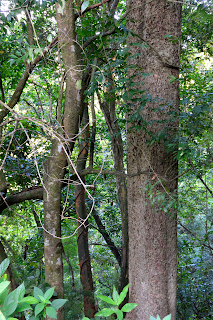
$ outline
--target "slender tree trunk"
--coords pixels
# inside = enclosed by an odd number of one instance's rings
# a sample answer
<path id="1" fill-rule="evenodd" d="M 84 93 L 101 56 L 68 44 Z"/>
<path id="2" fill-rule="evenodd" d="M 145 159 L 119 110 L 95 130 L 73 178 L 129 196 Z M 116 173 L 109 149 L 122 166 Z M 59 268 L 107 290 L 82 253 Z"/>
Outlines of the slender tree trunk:
<path id="1" fill-rule="evenodd" d="M 80 269 L 81 282 L 83 287 L 84 293 L 84 312 L 86 317 L 93 318 L 97 310 L 95 305 L 94 292 L 93 281 L 91 267 L 89 250 L 88 239 L 88 223 L 86 207 L 85 200 L 85 188 L 78 180 L 75 186 L 75 198 L 76 212 L 79 220 L 78 239 L 78 250 Z M 77 170 L 80 175 L 85 168 L 88 155 L 89 141 L 89 126 L 85 130 L 82 135 L 83 140 L 80 146 L 79 154 L 77 162 Z M 82 121 L 82 125 L 87 125 L 89 122 L 88 110 L 87 105 L 85 105 L 84 114 Z M 84 181 L 84 178 L 81 179 Z"/>
<path id="2" fill-rule="evenodd" d="M 162 0 L 152 1 L 138 0 L 134 1 L 128 1 L 133 5 L 128 17 L 128 28 L 137 35 L 129 37 L 128 43 L 146 40 L 146 45 L 142 50 L 137 46 L 130 46 L 131 54 L 142 53 L 139 57 L 131 59 L 130 63 L 142 67 L 142 72 L 148 75 L 143 77 L 139 75 L 135 77 L 135 82 L 143 82 L 139 89 L 144 90 L 144 95 L 151 97 L 139 114 L 144 119 L 138 118 L 138 122 L 132 121 L 132 115 L 136 113 L 141 104 L 132 102 L 128 115 L 127 147 L 128 151 L 128 199 L 129 221 L 129 265 L 130 301 L 139 305 L 127 316 L 128 320 L 149 320 L 151 315 L 155 317 L 159 314 L 161 319 L 171 313 L 172 320 L 176 319 L 176 266 L 177 262 L 176 239 L 176 211 L 174 207 L 168 212 L 164 212 L 164 206 L 177 198 L 177 183 L 178 169 L 177 162 L 174 158 L 177 148 L 172 137 L 179 123 L 171 119 L 170 112 L 178 111 L 179 100 L 178 81 L 171 82 L 171 76 L 177 78 L 179 74 L 180 37 L 181 21 L 181 4 L 177 2 L 169 2 Z M 165 134 L 164 139 L 154 140 L 153 144 L 149 144 L 150 134 L 158 136 L 160 132 Z M 164 196 L 165 203 L 160 203 L 158 195 Z M 173 144 L 173 148 L 167 149 L 168 143 Z M 133 75 L 134 70 L 130 68 L 129 75 Z M 154 200 L 150 198 L 150 186 Z M 142 129 L 133 128 L 140 125 Z M 146 126 L 142 127 L 144 122 Z"/>
<path id="3" fill-rule="evenodd" d="M 62 127 L 58 132 L 62 137 L 61 141 L 55 139 L 52 143 L 51 152 L 45 166 L 44 195 L 44 224 L 45 228 L 48 232 L 44 232 L 45 266 L 45 279 L 51 286 L 55 286 L 59 298 L 63 297 L 63 273 L 62 260 L 61 227 L 61 192 L 62 182 L 67 164 L 68 159 L 65 154 L 64 147 L 67 150 L 70 156 L 74 147 L 75 139 L 83 113 L 83 95 L 84 89 L 82 83 L 82 64 L 80 58 L 79 49 L 76 40 L 73 0 L 66 0 L 64 9 L 58 2 L 56 5 L 56 14 L 58 29 L 58 41 L 66 73 L 66 87 L 64 108 L 63 117 L 60 115 L 59 119 L 63 119 Z M 64 320 L 63 308 L 58 311 L 57 320 Z"/>
<path id="4" fill-rule="evenodd" d="M 53 287 L 54 285 L 58 298 L 63 298 L 64 293 L 63 278 L 62 250 L 61 235 L 61 187 L 66 165 L 66 158 L 63 149 L 60 148 L 58 141 L 54 140 L 52 143 L 51 153 L 44 167 L 45 172 L 44 179 L 44 194 L 43 198 L 44 204 L 44 226 L 46 231 L 44 231 L 44 246 L 45 268 L 45 281 Z M 57 313 L 57 320 L 63 320 L 64 316 L 63 307 Z M 47 317 L 48 320 L 51 318 Z"/>
<path id="5" fill-rule="evenodd" d="M 109 86 L 109 102 L 103 101 L 102 103 L 99 95 L 99 102 L 106 121 L 107 126 L 110 134 L 114 161 L 114 170 L 120 172 L 125 173 L 123 159 L 123 143 L 120 128 L 116 118 L 115 105 L 116 97 L 110 92 L 113 86 L 113 83 L 112 86 Z M 117 194 L 121 213 L 122 221 L 122 252 L 121 273 L 120 278 L 119 291 L 122 291 L 123 287 L 128 284 L 128 216 L 127 193 L 126 178 L 123 176 L 116 175 L 116 180 Z"/>

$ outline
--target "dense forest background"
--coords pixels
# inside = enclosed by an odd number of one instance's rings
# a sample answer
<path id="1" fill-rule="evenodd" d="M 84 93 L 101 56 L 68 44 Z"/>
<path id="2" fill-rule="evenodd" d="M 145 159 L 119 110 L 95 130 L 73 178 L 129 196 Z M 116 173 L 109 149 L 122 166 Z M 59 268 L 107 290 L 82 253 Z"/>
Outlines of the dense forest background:
<path id="1" fill-rule="evenodd" d="M 136 101 L 142 106 L 146 103 L 135 83 L 136 72 L 133 76 L 129 70 L 133 68 L 144 77 L 143 70 L 128 63 L 132 55 L 127 38 L 133 37 L 135 46 L 145 49 L 149 44 L 129 30 L 127 21 L 129 9 L 125 1 L 73 1 L 74 16 L 68 18 L 72 23 L 69 32 L 59 17 L 68 3 L 63 0 L 58 2 L 42 0 L 12 1 L 2 0 L 0 6 L 0 93 L 1 99 L 0 120 L 1 124 L 0 177 L 1 192 L 0 207 L 0 261 L 9 256 L 11 263 L 11 279 L 15 285 L 24 282 L 29 295 L 34 286 L 45 288 L 48 284 L 56 286 L 59 297 L 63 295 L 68 301 L 65 305 L 65 319 L 73 320 L 82 319 L 85 310 L 96 311 L 106 305 L 96 297 L 101 294 L 111 296 L 113 284 L 119 291 L 128 283 L 127 268 L 124 257 L 127 244 L 126 225 L 126 187 L 119 192 L 126 183 L 127 169 L 127 151 L 126 128 L 130 101 Z M 165 36 L 172 43 L 181 42 L 180 69 L 180 78 L 172 77 L 170 81 L 179 83 L 180 97 L 180 110 L 170 115 L 179 121 L 175 144 L 178 139 L 178 151 L 175 156 L 179 164 L 177 198 L 169 195 L 169 191 L 156 193 L 153 188 L 160 181 L 153 171 L 151 184 L 147 183 L 146 195 L 154 208 L 156 201 L 168 215 L 171 207 L 177 208 L 178 240 L 178 256 L 177 319 L 213 319 L 213 214 L 213 144 L 212 106 L 213 100 L 213 2 L 188 0 L 182 3 L 182 39 L 175 38 L 169 34 Z M 67 93 L 71 80 L 75 78 L 75 89 L 82 92 L 78 102 L 83 106 L 82 116 L 77 113 L 69 114 L 65 106 L 70 103 L 75 93 L 70 89 L 69 98 Z M 45 277 L 45 267 L 51 267 L 51 249 L 60 255 L 54 258 L 54 266 L 63 256 L 63 269 L 49 272 L 49 278 Z M 134 130 L 139 130 L 146 125 L 141 116 L 142 107 L 131 117 L 136 122 Z M 50 206 L 60 209 L 60 220 L 48 219 Z M 63 148 L 67 160 L 61 159 L 64 172 L 58 173 L 56 164 Z M 75 120 L 76 129 L 68 135 L 64 121 L 71 123 Z M 56 240 L 44 257 L 45 245 L 51 237 Z M 59 189 L 44 193 L 55 179 L 54 185 L 59 185 Z M 157 140 L 164 139 L 164 135 L 150 138 L 150 144 Z M 66 37 L 66 31 L 70 33 L 69 37 L 75 40 L 73 45 Z M 80 50 L 81 60 L 72 55 Z M 60 284 L 62 271 L 64 287 Z M 49 173 L 56 163 L 55 172 Z M 58 27 L 61 33 L 58 41 Z M 72 76 L 68 79 L 69 70 Z"/>

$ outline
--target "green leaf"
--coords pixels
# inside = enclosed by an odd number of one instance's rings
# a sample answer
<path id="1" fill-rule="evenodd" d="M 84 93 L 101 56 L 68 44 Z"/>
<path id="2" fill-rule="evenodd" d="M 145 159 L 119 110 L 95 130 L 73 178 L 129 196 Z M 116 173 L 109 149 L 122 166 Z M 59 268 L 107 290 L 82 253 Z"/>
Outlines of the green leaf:
<path id="1" fill-rule="evenodd" d="M 96 316 L 100 316 L 107 317 L 113 314 L 114 312 L 115 314 L 115 310 L 109 309 L 110 308 L 105 308 L 101 310 L 97 313 L 96 312 Z"/>
<path id="2" fill-rule="evenodd" d="M 6 320 L 6 319 L 2 312 L 0 310 L 0 320 Z"/>
<path id="3" fill-rule="evenodd" d="M 2 281 L 4 282 L 0 283 L 0 293 L 1 293 L 9 286 L 10 282 L 11 281 Z"/>
<path id="4" fill-rule="evenodd" d="M 40 294 L 40 296 L 44 296 L 44 295 L 41 289 L 37 287 L 34 287 L 34 291 L 33 294 L 35 298 L 39 301 L 41 301 L 39 297 Z"/>
<path id="5" fill-rule="evenodd" d="M 52 303 L 48 300 L 44 298 L 44 296 L 39 295 L 40 301 L 46 304 L 50 304 Z"/>
<path id="6" fill-rule="evenodd" d="M 3 311 L 6 317 L 7 317 L 13 313 L 16 309 L 18 304 L 18 296 L 19 292 L 16 290 L 15 290 L 11 292 L 5 299 L 3 306 Z"/>
<path id="7" fill-rule="evenodd" d="M 4 274 L 8 267 L 10 262 L 8 258 L 5 259 L 5 261 L 4 259 L 0 265 L 0 276 L 1 278 L 3 274 Z"/>
<path id="8" fill-rule="evenodd" d="M 86 1 L 82 3 L 81 7 L 81 11 L 82 13 L 86 10 L 89 5 L 89 1 Z"/>
<path id="9" fill-rule="evenodd" d="M 40 318 L 38 317 L 32 316 L 28 319 L 31 320 L 40 320 Z"/>
<path id="10" fill-rule="evenodd" d="M 16 309 L 16 312 L 22 312 L 23 311 L 32 309 L 29 303 L 24 302 L 20 302 L 22 303 L 19 303 Z"/>
<path id="11" fill-rule="evenodd" d="M 45 292 L 44 297 L 47 301 L 48 300 L 51 298 L 54 292 L 55 287 L 49 289 Z"/>
<path id="12" fill-rule="evenodd" d="M 123 312 L 121 310 L 117 309 L 116 311 L 115 309 L 115 312 L 117 316 L 118 319 L 121 320 L 123 319 Z"/>
<path id="13" fill-rule="evenodd" d="M 157 319 L 152 316 L 150 316 L 150 320 L 155 320 Z"/>
<path id="14" fill-rule="evenodd" d="M 36 304 L 40 302 L 36 299 L 37 298 L 30 296 L 26 296 L 28 297 L 24 297 L 24 298 L 20 300 L 20 303 L 25 302 L 29 304 Z"/>
<path id="15" fill-rule="evenodd" d="M 12 316 L 12 318 L 10 317 L 6 319 L 9 320 L 19 320 L 17 318 L 13 318 Z"/>
<path id="16" fill-rule="evenodd" d="M 132 303 L 128 303 L 126 304 L 122 307 L 121 311 L 125 312 L 129 312 L 133 310 L 138 304 Z"/>
<path id="17" fill-rule="evenodd" d="M 56 310 L 52 307 L 46 307 L 46 315 L 54 319 L 57 319 L 57 315 Z"/>
<path id="18" fill-rule="evenodd" d="M 102 300 L 108 303 L 113 305 L 117 305 L 112 299 L 106 296 L 101 295 L 97 296 Z"/>
<path id="19" fill-rule="evenodd" d="M 51 304 L 54 309 L 57 310 L 63 306 L 68 300 L 66 299 L 55 299 Z"/>
<path id="20" fill-rule="evenodd" d="M 103 45 L 103 43 L 101 43 L 98 48 L 98 50 L 102 49 Z"/>
<path id="21" fill-rule="evenodd" d="M 158 314 L 156 319 L 158 320 L 161 320 L 159 315 Z"/>
<path id="22" fill-rule="evenodd" d="M 83 319 L 81 320 L 91 320 L 87 317 L 83 317 Z"/>
<path id="23" fill-rule="evenodd" d="M 118 305 L 119 295 L 114 285 L 113 287 L 113 300 L 115 301 L 116 305 Z"/>
<path id="24" fill-rule="evenodd" d="M 4 303 L 2 302 L 4 302 L 6 298 L 9 293 L 9 289 L 6 288 L 1 294 L 0 292 L 0 305 Z"/>
<path id="25" fill-rule="evenodd" d="M 171 314 L 167 315 L 167 316 L 162 319 L 164 320 L 171 320 Z"/>
<path id="26" fill-rule="evenodd" d="M 44 309 L 45 305 L 42 301 L 41 303 L 37 304 L 35 308 L 35 316 L 36 316 Z"/>
<path id="27" fill-rule="evenodd" d="M 126 296 L 128 291 L 129 285 L 129 284 L 125 286 L 119 296 L 118 302 L 118 306 L 119 305 L 122 303 Z"/>
<path id="28" fill-rule="evenodd" d="M 18 297 L 19 302 L 24 296 L 25 292 L 25 287 L 23 282 L 21 285 L 17 287 L 14 291 L 15 291 Z"/>

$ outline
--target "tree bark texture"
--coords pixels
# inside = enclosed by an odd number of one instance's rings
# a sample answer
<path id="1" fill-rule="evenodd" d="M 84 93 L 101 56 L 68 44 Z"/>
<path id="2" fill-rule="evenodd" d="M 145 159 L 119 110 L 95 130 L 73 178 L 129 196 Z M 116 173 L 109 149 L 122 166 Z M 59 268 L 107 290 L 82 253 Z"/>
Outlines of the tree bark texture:
<path id="1" fill-rule="evenodd" d="M 46 170 L 44 184 L 44 223 L 45 229 L 49 232 L 44 232 L 45 266 L 45 279 L 51 286 L 55 286 L 59 298 L 63 297 L 63 275 L 62 256 L 61 229 L 61 194 L 62 182 L 68 162 L 65 152 L 65 148 L 70 156 L 74 146 L 76 136 L 78 132 L 83 112 L 82 94 L 84 90 L 82 87 L 82 68 L 79 49 L 76 41 L 75 26 L 75 18 L 74 14 L 73 1 L 69 0 L 65 2 L 65 8 L 61 7 L 59 3 L 56 4 L 56 15 L 58 30 L 58 41 L 66 73 L 66 86 L 64 107 L 62 128 L 59 129 L 58 134 L 61 134 L 63 140 L 53 140 L 50 155 L 45 166 Z M 63 307 L 57 314 L 57 320 L 64 320 Z"/>
<path id="2" fill-rule="evenodd" d="M 54 285 L 58 298 L 63 298 L 64 293 L 63 278 L 62 250 L 61 235 L 61 187 L 66 165 L 66 159 L 63 148 L 61 151 L 58 141 L 54 140 L 52 143 L 51 153 L 47 161 L 44 166 L 45 175 L 44 176 L 44 194 L 43 198 L 44 208 L 44 228 L 48 231 L 44 231 L 44 246 L 45 268 L 45 280 L 52 288 Z M 63 307 L 57 313 L 57 319 L 62 320 L 64 317 Z M 47 317 L 48 320 L 52 318 Z"/>
<path id="3" fill-rule="evenodd" d="M 93 282 L 91 266 L 89 250 L 88 239 L 88 223 L 86 206 L 85 199 L 85 189 L 83 185 L 78 180 L 75 186 L 75 203 L 77 216 L 79 221 L 78 238 L 77 242 L 78 246 L 78 251 L 80 270 L 81 282 L 83 287 L 84 293 L 84 310 L 85 316 L 90 318 L 94 318 L 96 312 L 97 312 L 95 304 Z M 82 134 L 82 142 L 79 149 L 79 154 L 77 162 L 77 170 L 80 175 L 85 168 L 88 155 L 89 141 L 89 125 Z M 82 124 L 85 125 L 89 123 L 88 108 L 85 104 L 84 115 L 82 120 Z"/>
<path id="4" fill-rule="evenodd" d="M 179 100 L 178 81 L 171 82 L 171 76 L 178 78 L 179 74 L 179 67 L 181 24 L 181 4 L 177 2 L 169 2 L 162 0 L 150 1 L 138 0 L 132 1 L 128 0 L 131 7 L 128 17 L 128 27 L 132 32 L 127 43 L 140 42 L 145 46 L 141 49 L 137 46 L 130 46 L 131 54 L 141 53 L 138 57 L 130 59 L 129 65 L 133 64 L 142 68 L 142 72 L 135 76 L 134 82 L 144 82 L 140 87 L 144 91 L 144 95 L 151 97 L 140 113 L 144 121 L 137 123 L 130 117 L 137 112 L 141 104 L 132 102 L 128 112 L 127 121 L 128 173 L 128 200 L 129 222 L 129 266 L 130 302 L 138 303 L 138 307 L 126 316 L 128 320 L 149 320 L 151 315 L 156 317 L 158 313 L 161 319 L 171 313 L 172 320 L 176 319 L 176 270 L 177 266 L 176 235 L 176 210 L 174 206 L 168 213 L 163 210 L 164 205 L 156 198 L 159 194 L 164 195 L 166 205 L 176 197 L 178 169 L 177 162 L 174 157 L 177 150 L 177 143 L 169 152 L 164 144 L 169 142 L 173 143 L 173 137 L 179 121 L 170 120 L 170 111 L 178 111 Z M 167 134 L 165 138 L 166 142 L 162 139 L 155 140 L 153 144 L 149 144 L 150 134 L 158 135 L 162 130 L 166 130 Z M 129 69 L 129 75 L 137 74 L 138 70 Z M 150 199 L 150 186 L 152 190 L 152 194 L 155 200 Z M 141 129 L 133 128 L 139 124 Z M 146 131 L 142 124 L 146 123 Z M 140 174 L 141 171 L 148 174 Z M 148 74 L 143 77 L 142 73 Z"/>

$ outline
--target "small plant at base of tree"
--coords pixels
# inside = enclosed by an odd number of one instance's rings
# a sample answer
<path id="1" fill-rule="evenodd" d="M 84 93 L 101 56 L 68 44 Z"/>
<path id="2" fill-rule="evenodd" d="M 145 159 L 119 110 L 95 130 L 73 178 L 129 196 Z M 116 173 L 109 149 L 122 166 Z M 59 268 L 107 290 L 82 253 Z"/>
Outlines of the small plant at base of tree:
<path id="1" fill-rule="evenodd" d="M 97 296 L 102 300 L 113 306 L 114 307 L 108 308 L 104 308 L 97 313 L 96 314 L 95 316 L 106 317 L 108 317 L 115 313 L 117 317 L 118 320 L 120 320 L 124 319 L 124 313 L 132 311 L 137 305 L 136 303 L 128 303 L 124 305 L 121 309 L 119 309 L 119 305 L 123 302 L 126 297 L 128 291 L 129 285 L 128 283 L 128 285 L 124 287 L 124 288 L 120 294 L 119 295 L 117 291 L 114 286 L 113 289 L 113 295 L 112 299 L 106 296 L 101 295 Z M 85 317 L 84 316 L 83 320 L 90 320 L 89 318 Z"/>
<path id="2" fill-rule="evenodd" d="M 56 299 L 50 302 L 51 297 L 52 297 L 54 292 L 54 288 L 49 288 L 44 294 L 40 288 L 35 287 L 33 292 L 34 296 L 28 296 L 24 297 L 25 293 L 25 287 L 23 283 L 13 291 L 9 293 L 9 288 L 10 281 L 7 281 L 7 276 L 5 273 L 9 265 L 9 259 L 5 259 L 0 265 L 0 320 L 19 320 L 13 316 L 17 314 L 28 310 L 32 310 L 35 315 L 30 316 L 29 320 L 44 320 L 48 316 L 54 319 L 57 319 L 57 315 L 56 311 L 66 303 L 67 299 Z"/>

